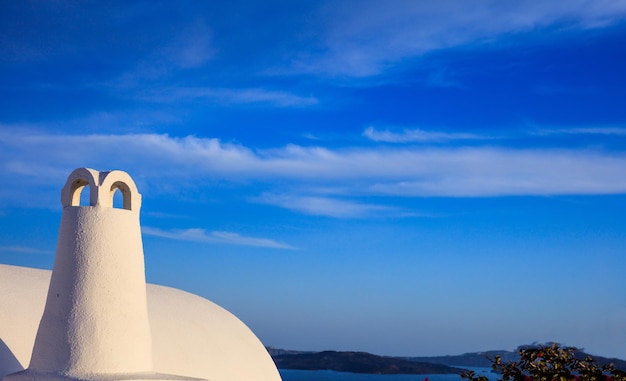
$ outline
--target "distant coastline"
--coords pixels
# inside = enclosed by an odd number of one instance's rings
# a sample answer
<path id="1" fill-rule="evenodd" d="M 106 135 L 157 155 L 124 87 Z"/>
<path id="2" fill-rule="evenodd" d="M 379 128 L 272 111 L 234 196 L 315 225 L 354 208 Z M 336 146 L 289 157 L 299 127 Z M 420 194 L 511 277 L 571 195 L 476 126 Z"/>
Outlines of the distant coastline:
<path id="1" fill-rule="evenodd" d="M 269 350 L 276 365 L 280 369 L 307 370 L 331 370 L 341 372 L 372 374 L 462 374 L 464 369 L 453 367 L 447 365 L 414 361 L 396 357 L 379 356 L 363 352 L 343 352 L 333 351 L 294 353 L 286 353 L 286 351 L 275 351 Z"/>
<path id="2" fill-rule="evenodd" d="M 329 370 L 343 372 L 370 374 L 461 374 L 467 368 L 484 367 L 491 367 L 491 360 L 497 355 L 501 357 L 503 361 L 515 361 L 519 359 L 518 352 L 499 350 L 469 353 L 451 356 L 405 357 L 380 356 L 364 352 L 321 351 L 321 352 L 289 350 L 267 347 L 269 353 L 279 369 L 308 370 Z M 620 359 L 597 356 L 592 356 L 600 365 L 612 363 L 619 369 L 626 370 L 626 361 Z M 585 358 L 588 354 L 578 350 L 577 357 Z"/>

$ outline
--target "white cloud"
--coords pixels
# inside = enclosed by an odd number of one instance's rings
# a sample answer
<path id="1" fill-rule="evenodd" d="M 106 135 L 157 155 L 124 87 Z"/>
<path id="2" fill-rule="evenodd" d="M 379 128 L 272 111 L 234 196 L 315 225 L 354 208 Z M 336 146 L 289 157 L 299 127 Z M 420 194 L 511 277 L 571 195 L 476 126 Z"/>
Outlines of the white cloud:
<path id="1" fill-rule="evenodd" d="M 490 139 L 490 137 L 475 134 L 465 133 L 452 133 L 428 131 L 420 129 L 403 129 L 401 133 L 393 132 L 386 130 L 377 130 L 371 126 L 365 129 L 363 133 L 364 136 L 374 141 L 381 142 L 399 143 L 420 142 L 442 142 L 456 140 L 483 140 Z"/>
<path id="2" fill-rule="evenodd" d="M 424 170 L 409 180 L 382 182 L 373 186 L 371 190 L 389 194 L 412 196 L 433 196 L 478 197 L 520 195 L 606 194 L 626 193 L 626 169 L 619 168 L 626 164 L 626 157 L 622 155 L 611 155 L 591 151 L 559 150 L 524 150 L 480 148 L 468 149 L 441 150 L 427 161 L 432 164 L 432 170 Z"/>
<path id="3" fill-rule="evenodd" d="M 163 50 L 162 54 L 165 59 L 171 60 L 177 67 L 185 69 L 198 67 L 203 65 L 213 58 L 216 52 L 215 48 L 213 47 L 212 32 L 208 26 L 201 22 L 196 22 L 185 28 L 170 45 Z"/>
<path id="4" fill-rule="evenodd" d="M 257 104 L 270 105 L 278 107 L 304 107 L 318 104 L 318 100 L 314 97 L 310 96 L 301 96 L 286 92 L 278 91 L 272 91 L 259 88 L 243 88 L 241 89 L 227 88 L 183 87 L 177 87 L 173 88 L 164 88 L 137 96 L 141 99 L 154 102 L 162 102 L 166 103 L 175 102 L 183 100 L 188 101 L 217 103 L 222 105 L 253 104 Z"/>
<path id="5" fill-rule="evenodd" d="M 54 254 L 54 252 L 49 250 L 43 250 L 35 248 L 23 246 L 0 246 L 0 251 L 9 252 L 19 253 L 32 254 Z"/>
<path id="6" fill-rule="evenodd" d="M 342 188 L 342 194 L 399 194 L 409 196 L 451 196 L 468 197 L 518 195 L 596 194 L 626 193 L 626 154 L 619 152 L 578 149 L 530 149 L 483 147 L 449 147 L 441 148 L 404 146 L 392 147 L 355 147 L 336 149 L 292 145 L 268 150 L 255 150 L 242 145 L 222 142 L 218 139 L 189 136 L 180 137 L 152 134 L 106 135 L 60 135 L 4 130 L 0 129 L 0 175 L 12 180 L 13 187 L 4 187 L 2 197 L 8 197 L 6 192 L 21 193 L 25 185 L 54 186 L 77 166 L 88 166 L 100 169 L 124 169 L 137 179 L 154 185 L 175 183 L 180 187 L 187 183 L 200 184 L 207 179 L 226 181 L 260 181 L 266 184 L 296 185 L 310 187 Z M 319 203 L 322 211 L 325 207 L 321 200 L 311 200 Z M 355 212 L 364 206 L 353 205 Z M 349 204 L 344 206 L 349 214 Z"/>
<path id="7" fill-rule="evenodd" d="M 430 72 L 426 79 L 426 84 L 432 87 L 436 87 L 453 88 L 451 87 L 461 88 L 463 87 L 461 83 L 454 79 L 453 75 L 446 68 L 439 68 Z"/>
<path id="8" fill-rule="evenodd" d="M 177 240 L 197 242 L 214 243 L 270 248 L 281 249 L 294 249 L 296 248 L 285 243 L 265 238 L 249 237 L 241 235 L 237 233 L 221 231 L 215 231 L 207 232 L 203 229 L 198 228 L 194 228 L 168 231 L 156 228 L 143 226 L 142 229 L 142 234 Z"/>
<path id="9" fill-rule="evenodd" d="M 626 128 L 618 127 L 575 127 L 571 128 L 543 129 L 539 130 L 537 134 L 542 135 L 567 134 L 574 135 L 607 135 L 622 136 L 626 136 Z"/>
<path id="10" fill-rule="evenodd" d="M 264 203 L 277 206 L 306 214 L 332 217 L 337 218 L 353 218 L 366 217 L 382 213 L 388 214 L 393 211 L 391 208 L 379 205 L 365 204 L 357 202 L 317 196 L 298 196 L 286 194 L 264 194 L 258 200 Z"/>
<path id="11" fill-rule="evenodd" d="M 419 56 L 430 51 L 463 45 L 493 41 L 502 36 L 509 36 L 514 33 L 526 32 L 561 24 L 570 28 L 586 29 L 603 27 L 622 20 L 626 14 L 626 2 L 607 0 L 575 0 L 564 2 L 547 2 L 539 0 L 517 1 L 489 1 L 469 2 L 460 0 L 424 1 L 400 0 L 391 2 L 376 0 L 329 2 L 319 13 L 317 20 L 312 23 L 318 31 L 318 43 L 320 47 L 312 54 L 303 54 L 296 62 L 295 71 L 359 77 L 379 74 L 389 66 L 404 60 Z"/>

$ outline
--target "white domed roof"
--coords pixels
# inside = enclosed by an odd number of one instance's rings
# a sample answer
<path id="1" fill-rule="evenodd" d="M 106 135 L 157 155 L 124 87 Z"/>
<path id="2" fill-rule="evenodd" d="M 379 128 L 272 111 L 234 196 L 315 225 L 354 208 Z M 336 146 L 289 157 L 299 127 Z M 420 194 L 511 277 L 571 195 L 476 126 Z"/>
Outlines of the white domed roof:
<path id="1" fill-rule="evenodd" d="M 201 378 L 213 381 L 280 381 L 280 376 L 271 358 L 260 341 L 246 325 L 228 311 L 201 297 L 173 288 L 147 284 L 148 312 L 152 335 L 152 346 L 155 372 Z M 51 271 L 4 265 L 0 264 L 0 378 L 6 375 L 28 367 L 39 323 L 44 309 Z"/>

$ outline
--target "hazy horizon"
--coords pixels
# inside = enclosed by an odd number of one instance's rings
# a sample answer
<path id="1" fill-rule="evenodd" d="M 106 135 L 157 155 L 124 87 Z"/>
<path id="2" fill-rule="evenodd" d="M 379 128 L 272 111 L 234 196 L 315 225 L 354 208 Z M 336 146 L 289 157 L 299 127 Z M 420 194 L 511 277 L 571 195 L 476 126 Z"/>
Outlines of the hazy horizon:
<path id="1" fill-rule="evenodd" d="M 550 341 L 546 343 L 533 343 L 521 344 L 514 348 L 509 349 L 503 348 L 494 348 L 457 353 L 437 354 L 418 355 L 414 356 L 400 354 L 392 355 L 384 353 L 366 352 L 379 356 L 419 358 L 438 357 L 453 357 L 471 354 L 478 354 L 482 353 L 504 351 L 513 353 L 517 353 L 517 348 L 524 346 L 551 344 Z M 365 351 L 352 350 L 348 349 L 340 351 L 332 348 L 310 350 L 294 348 L 278 348 L 270 345 L 266 345 L 267 348 L 271 348 L 275 350 L 282 350 L 290 352 L 323 352 L 327 351 L 346 352 L 363 352 Z M 571 345 L 571 346 L 594 357 L 597 356 L 607 358 L 617 359 L 626 361 L 626 359 L 604 355 L 601 353 L 593 353 L 588 351 L 584 348 Z M 570 347 L 567 345 L 563 345 L 563 347 Z M 455 364 L 446 364 L 452 366 Z"/>

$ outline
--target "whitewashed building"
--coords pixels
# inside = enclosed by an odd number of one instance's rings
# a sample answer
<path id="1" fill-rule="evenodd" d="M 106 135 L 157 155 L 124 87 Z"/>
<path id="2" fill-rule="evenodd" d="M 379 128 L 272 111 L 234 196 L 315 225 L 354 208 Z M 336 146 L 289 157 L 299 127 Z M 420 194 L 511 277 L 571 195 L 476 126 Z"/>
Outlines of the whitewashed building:
<path id="1" fill-rule="evenodd" d="M 102 381 L 125 380 L 143 380 L 280 381 L 280 376 L 271 358 L 258 338 L 236 317 L 208 300 L 176 289 L 146 284 L 139 214 L 141 206 L 141 197 L 131 177 L 123 171 L 100 172 L 80 167 L 70 174 L 61 193 L 62 213 L 53 272 L 0 264 L 0 377 L 3 381 L 68 380 Z M 81 192 L 89 192 L 89 205 L 80 206 Z M 118 208 L 113 205 L 115 191 L 121 193 L 122 205 Z"/>

